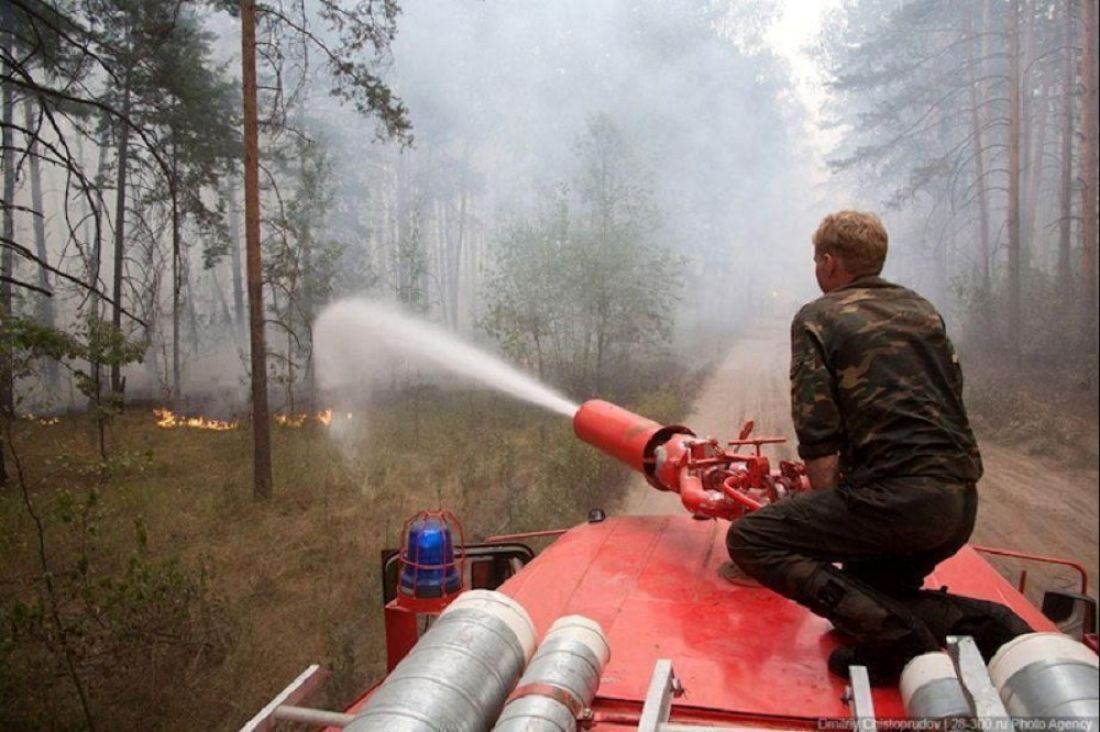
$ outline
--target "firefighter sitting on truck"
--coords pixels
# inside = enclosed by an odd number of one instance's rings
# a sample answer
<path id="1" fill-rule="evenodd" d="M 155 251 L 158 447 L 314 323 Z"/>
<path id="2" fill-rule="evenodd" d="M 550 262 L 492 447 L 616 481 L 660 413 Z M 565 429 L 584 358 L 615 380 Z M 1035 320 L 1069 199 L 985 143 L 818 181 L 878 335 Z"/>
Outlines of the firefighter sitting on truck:
<path id="1" fill-rule="evenodd" d="M 832 652 L 829 670 L 846 677 L 849 665 L 865 665 L 873 684 L 892 683 L 910 658 L 941 648 L 948 633 L 972 634 L 987 658 L 1006 640 L 1030 629 L 1004 606 L 921 589 L 925 576 L 964 545 L 974 528 L 981 460 L 962 400 L 962 373 L 939 312 L 917 293 L 879 278 L 887 252 L 887 234 L 877 215 L 843 211 L 826 216 L 813 236 L 815 271 L 823 296 L 803 307 L 792 322 L 791 396 L 794 425 L 813 491 L 767 506 L 734 522 L 726 539 L 731 559 L 750 577 L 826 618 L 856 642 Z"/>

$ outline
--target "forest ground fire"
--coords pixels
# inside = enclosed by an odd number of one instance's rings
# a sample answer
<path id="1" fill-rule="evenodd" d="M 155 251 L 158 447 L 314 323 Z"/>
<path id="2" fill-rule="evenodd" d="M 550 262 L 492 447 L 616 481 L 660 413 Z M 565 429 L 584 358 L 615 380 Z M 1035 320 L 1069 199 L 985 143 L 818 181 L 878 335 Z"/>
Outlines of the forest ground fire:
<path id="1" fill-rule="evenodd" d="M 238 429 L 241 423 L 240 419 L 224 420 L 201 416 L 188 416 L 180 415 L 167 408 L 153 409 L 157 427 L 165 429 L 186 428 L 214 431 L 228 431 Z M 350 412 L 340 415 L 335 415 L 334 410 L 330 408 L 311 413 L 276 413 L 273 418 L 277 426 L 289 428 L 301 428 L 311 422 L 327 427 L 333 422 L 334 417 L 345 420 L 351 420 L 353 416 Z"/>
<path id="2" fill-rule="evenodd" d="M 332 423 L 334 416 L 334 410 L 330 408 L 324 409 L 312 414 L 308 413 L 296 413 L 292 414 L 280 413 L 275 414 L 274 419 L 276 424 L 282 427 L 297 428 L 303 427 L 306 423 L 312 421 L 327 427 Z M 345 418 L 350 420 L 352 417 L 351 413 L 346 413 Z"/>
<path id="3" fill-rule="evenodd" d="M 41 416 L 29 413 L 27 414 L 20 415 L 20 419 L 34 424 L 46 426 L 55 425 L 61 422 L 60 417 L 54 416 Z"/>
<path id="4" fill-rule="evenodd" d="M 166 408 L 153 410 L 157 426 L 164 429 L 181 428 L 187 428 L 216 431 L 225 431 L 237 429 L 240 424 L 239 420 L 223 420 L 213 419 L 201 416 L 189 417 L 179 415 Z"/>

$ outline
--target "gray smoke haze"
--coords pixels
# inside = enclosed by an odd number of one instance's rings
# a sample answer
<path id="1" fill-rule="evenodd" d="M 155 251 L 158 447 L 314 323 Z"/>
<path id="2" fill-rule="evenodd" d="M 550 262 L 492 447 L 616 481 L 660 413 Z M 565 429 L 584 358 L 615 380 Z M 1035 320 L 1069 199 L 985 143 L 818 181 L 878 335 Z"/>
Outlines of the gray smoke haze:
<path id="1" fill-rule="evenodd" d="M 790 93 L 789 68 L 765 48 L 747 56 L 726 28 L 748 33 L 752 21 L 762 28 L 770 19 L 768 4 L 725 3 L 564 0 L 551 3 L 415 3 L 406 8 L 394 55 L 398 91 L 406 98 L 422 144 L 464 144 L 485 176 L 487 192 L 496 205 L 516 204 L 515 197 L 535 194 L 539 183 L 569 175 L 574 142 L 592 114 L 605 113 L 622 127 L 652 177 L 663 222 L 662 239 L 693 261 L 682 295 L 689 314 L 736 319 L 738 308 L 775 290 L 788 299 L 813 282 L 805 265 L 808 238 L 817 217 L 812 184 L 812 157 L 802 136 L 803 111 Z"/>
<path id="2" fill-rule="evenodd" d="M 463 2 L 405 4 L 386 77 L 409 108 L 415 142 L 411 150 L 376 141 L 376 127 L 319 92 L 307 92 L 307 106 L 319 134 L 331 148 L 341 201 L 333 215 L 349 250 L 360 253 L 376 282 L 346 281 L 345 291 L 376 296 L 399 279 L 382 228 L 400 203 L 377 184 L 380 178 L 405 176 L 416 181 L 418 195 L 429 201 L 460 175 L 471 190 L 472 245 L 490 260 L 494 238 L 515 212 L 532 209 L 550 188 L 568 184 L 578 173 L 577 142 L 591 118 L 604 114 L 623 132 L 635 169 L 649 181 L 659 216 L 655 240 L 686 258 L 678 312 L 668 314 L 684 330 L 728 330 L 762 318 L 785 317 L 814 292 L 808 237 L 824 208 L 813 182 L 822 176 L 806 133 L 807 111 L 793 92 L 790 67 L 762 39 L 779 15 L 777 2 L 729 3 L 689 0 L 655 3 L 627 1 Z M 483 264 L 466 264 L 454 324 L 466 338 L 485 340 L 478 330 Z M 428 317 L 438 321 L 449 318 L 438 306 L 439 293 L 429 293 Z"/>
<path id="3" fill-rule="evenodd" d="M 685 318 L 729 322 L 781 310 L 808 294 L 813 283 L 808 261 L 808 239 L 823 207 L 812 184 L 818 173 L 804 130 L 805 111 L 791 92 L 790 69 L 759 40 L 774 16 L 772 3 L 663 2 L 558 0 L 554 2 L 507 2 L 410 3 L 403 9 L 391 75 L 396 91 L 410 107 L 417 149 L 405 154 L 412 160 L 436 155 L 466 161 L 484 186 L 478 209 L 490 237 L 503 214 L 531 203 L 545 187 L 567 179 L 575 172 L 575 143 L 592 115 L 606 114 L 623 130 L 642 170 L 651 175 L 661 220 L 660 239 L 691 261 L 682 294 Z M 342 163 L 358 167 L 388 151 L 369 148 L 370 127 L 335 109 L 330 118 L 332 133 L 349 152 Z"/>
<path id="4" fill-rule="evenodd" d="M 791 69 L 764 39 L 784 6 L 780 1 L 669 0 L 665 2 L 555 0 L 404 2 L 384 78 L 408 107 L 415 143 L 409 150 L 378 139 L 376 126 L 327 94 L 328 80 L 318 58 L 292 56 L 287 68 L 307 71 L 301 85 L 287 81 L 300 103 L 290 122 L 324 145 L 332 202 L 317 236 L 340 246 L 334 290 L 312 304 L 311 320 L 328 301 L 350 294 L 396 300 L 401 287 L 396 238 L 413 225 L 418 236 L 435 237 L 457 214 L 456 181 L 461 181 L 467 236 L 456 283 L 441 282 L 433 253 L 426 262 L 424 317 L 450 326 L 471 341 L 488 342 L 478 326 L 495 241 L 516 212 L 533 211 L 551 190 L 570 185 L 578 175 L 577 143 L 591 120 L 604 115 L 622 132 L 634 168 L 648 184 L 658 213 L 652 239 L 685 258 L 677 311 L 668 315 L 679 331 L 729 330 L 760 319 L 787 317 L 814 292 L 808 237 L 829 203 L 822 202 L 820 154 L 807 134 L 809 115 L 795 92 Z M 207 271 L 197 243 L 186 252 L 184 393 L 207 394 L 207 399 L 246 402 L 247 343 L 240 326 L 230 324 L 232 273 L 228 256 Z M 163 284 L 147 363 L 126 367 L 129 394 L 164 395 L 171 376 L 168 362 L 171 297 Z M 203 22 L 218 35 L 216 49 L 231 74 L 237 74 L 239 22 L 213 12 Z M 265 236 L 294 187 L 286 182 L 265 192 Z M 268 327 L 269 347 L 277 353 L 288 339 L 281 328 Z M 395 221 L 403 206 L 417 209 L 412 223 Z M 146 265 L 153 272 L 168 266 L 163 258 Z M 102 272 L 110 272 L 110 253 L 105 251 Z"/>

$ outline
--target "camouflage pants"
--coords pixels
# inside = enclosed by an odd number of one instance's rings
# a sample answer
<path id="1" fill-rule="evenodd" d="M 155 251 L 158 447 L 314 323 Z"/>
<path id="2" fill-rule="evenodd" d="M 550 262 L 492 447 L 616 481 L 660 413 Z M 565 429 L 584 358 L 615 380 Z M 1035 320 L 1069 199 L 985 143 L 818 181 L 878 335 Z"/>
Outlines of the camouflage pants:
<path id="1" fill-rule="evenodd" d="M 895 645 L 914 655 L 939 648 L 965 611 L 944 605 L 947 594 L 919 592 L 924 579 L 937 564 L 957 552 L 969 538 L 976 518 L 977 496 L 974 484 L 950 484 L 923 478 L 907 478 L 857 487 L 847 486 L 800 495 L 769 505 L 734 522 L 727 533 L 727 546 L 732 560 L 747 574 L 765 586 L 809 608 L 861 643 Z M 1016 634 L 1018 627 L 1002 633 L 993 632 L 995 643 Z M 969 610 L 994 604 L 970 600 Z"/>

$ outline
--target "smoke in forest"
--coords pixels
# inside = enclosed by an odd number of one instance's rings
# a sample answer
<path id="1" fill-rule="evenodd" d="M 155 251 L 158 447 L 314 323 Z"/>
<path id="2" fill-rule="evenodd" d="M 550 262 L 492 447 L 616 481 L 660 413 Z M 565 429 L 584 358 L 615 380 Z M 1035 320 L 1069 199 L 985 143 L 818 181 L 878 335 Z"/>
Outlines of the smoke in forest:
<path id="1" fill-rule="evenodd" d="M 628 1 L 381 3 L 333 26 L 328 0 L 276 6 L 259 17 L 261 223 L 267 347 L 276 403 L 314 399 L 312 324 L 325 305 L 345 295 L 387 300 L 500 353 L 575 395 L 593 394 L 636 358 L 660 357 L 678 341 L 767 323 L 777 328 L 814 293 L 809 238 L 822 213 L 844 206 L 878 211 L 892 234 L 888 276 L 916 287 L 941 306 L 955 335 L 988 352 L 1066 356 L 1095 350 L 1096 230 L 1095 37 L 1080 31 L 1089 3 L 826 2 L 810 12 L 790 2 Z M 28 56 L 6 55 L 5 68 L 5 311 L 60 330 L 73 338 L 65 368 L 37 351 L 14 373 L 21 396 L 48 409 L 79 405 L 88 398 L 88 377 L 109 391 L 160 401 L 246 402 L 249 343 L 239 125 L 239 19 L 214 4 L 106 3 L 92 31 L 78 2 L 68 15 L 13 13 L 8 37 L 13 50 L 50 40 Z M 62 106 L 65 82 L 83 90 Z M 126 340 L 126 359 L 108 340 Z"/>

